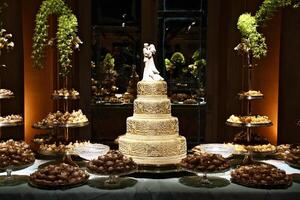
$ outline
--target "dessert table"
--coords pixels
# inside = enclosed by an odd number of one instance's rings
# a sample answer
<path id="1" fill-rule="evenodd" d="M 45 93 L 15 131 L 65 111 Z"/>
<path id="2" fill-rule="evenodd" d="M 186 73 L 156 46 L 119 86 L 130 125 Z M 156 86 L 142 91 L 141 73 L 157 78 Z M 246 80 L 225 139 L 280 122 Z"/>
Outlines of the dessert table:
<path id="1" fill-rule="evenodd" d="M 141 175 L 137 174 L 130 177 L 130 179 L 136 182 L 133 186 L 122 189 L 114 189 L 112 190 L 95 188 L 92 183 L 97 177 L 93 175 L 90 176 L 90 181 L 85 185 L 73 188 L 60 190 L 48 190 L 35 188 L 30 186 L 26 183 L 15 186 L 0 186 L 0 200 L 15 200 L 20 199 L 37 200 L 58 199 L 71 200 L 78 199 L 93 200 L 91 199 L 112 200 L 140 199 L 147 200 L 164 199 L 168 200 L 173 199 L 184 200 L 195 199 L 216 199 L 221 200 L 226 199 L 239 200 L 243 199 L 244 200 L 252 199 L 259 200 L 280 200 L 284 199 L 289 200 L 300 200 L 300 184 L 294 182 L 291 187 L 284 189 L 257 189 L 245 187 L 232 183 L 227 186 L 218 188 L 201 188 L 191 187 L 184 185 L 179 182 L 179 177 L 155 174 L 145 174 Z M 285 170 L 288 174 L 295 173 L 300 173 L 300 170 L 295 169 L 290 167 L 281 161 L 273 160 L 268 160 L 267 162 Z M 37 169 L 38 166 L 47 161 L 36 160 L 35 164 L 23 170 L 13 172 L 13 175 L 28 175 Z M 230 180 L 230 171 L 219 175 L 217 175 Z M 5 175 L 5 173 L 0 173 L 0 175 Z"/>

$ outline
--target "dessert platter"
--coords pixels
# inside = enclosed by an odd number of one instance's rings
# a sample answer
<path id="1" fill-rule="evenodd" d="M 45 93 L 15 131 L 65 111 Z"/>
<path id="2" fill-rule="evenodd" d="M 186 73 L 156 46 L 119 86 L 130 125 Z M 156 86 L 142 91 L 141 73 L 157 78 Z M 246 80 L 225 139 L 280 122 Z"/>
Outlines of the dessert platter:
<path id="1" fill-rule="evenodd" d="M 271 126 L 272 124 L 272 123 L 267 116 L 255 115 L 257 116 L 252 115 L 246 116 L 240 116 L 232 115 L 227 119 L 226 124 L 228 125 L 238 127 L 262 127 Z"/>
<path id="2" fill-rule="evenodd" d="M 75 187 L 80 186 L 88 182 L 89 176 L 86 172 L 78 167 L 73 166 L 65 163 L 59 163 L 61 164 L 49 165 L 48 165 L 43 168 L 39 169 L 35 172 L 31 174 L 30 173 L 29 181 L 29 185 L 40 188 L 45 189 L 63 189 Z"/>
<path id="3" fill-rule="evenodd" d="M 95 159 L 90 160 L 87 165 L 87 169 L 89 173 L 101 176 L 105 176 L 108 177 L 104 179 L 100 179 L 99 184 L 100 187 L 109 188 L 116 188 L 121 187 L 123 179 L 119 177 L 122 176 L 129 175 L 129 174 L 137 172 L 138 168 L 138 166 L 132 159 L 132 158 L 124 156 L 120 151 L 116 150 L 109 150 L 105 155 L 99 156 Z"/>
<path id="4" fill-rule="evenodd" d="M 285 160 L 286 158 L 286 156 L 289 152 L 291 148 L 291 145 L 289 144 L 280 144 L 282 145 L 278 145 L 276 148 L 275 158 L 281 160 Z"/>
<path id="5" fill-rule="evenodd" d="M 251 100 L 263 99 L 263 93 L 262 95 L 261 91 L 257 90 L 259 91 L 255 90 L 249 90 L 246 92 L 240 92 L 238 95 L 240 100 L 244 99 Z"/>
<path id="6" fill-rule="evenodd" d="M 291 177 L 286 174 L 285 171 L 279 169 L 271 165 L 262 163 L 254 163 L 256 164 L 244 165 L 246 166 L 241 166 L 233 171 L 231 173 L 231 182 L 239 184 L 248 187 L 260 188 L 269 189 L 276 189 L 285 188 L 289 187 L 292 183 L 292 181 Z"/>
<path id="7" fill-rule="evenodd" d="M 76 141 L 77 142 L 70 142 L 67 144 L 61 143 L 63 142 L 49 144 L 45 143 L 41 143 L 39 146 L 38 153 L 42 155 L 54 155 L 52 156 L 59 155 L 64 155 L 67 151 L 70 152 L 74 152 L 75 147 L 76 148 L 88 146 L 91 144 L 89 141 L 80 142 Z"/>
<path id="8" fill-rule="evenodd" d="M 20 170 L 26 168 L 30 166 L 35 162 L 35 158 L 33 153 L 25 142 L 21 142 L 12 140 L 9 140 L 5 142 L 0 142 L 0 172 L 2 171 L 6 171 L 6 176 L 0 176 L 0 185 L 15 185 L 26 182 L 28 177 L 24 176 L 16 175 L 12 175 L 12 171 Z"/>
<path id="9" fill-rule="evenodd" d="M 196 174 L 202 174 L 202 177 L 198 176 L 194 176 L 182 177 L 179 181 L 186 185 L 197 187 L 222 187 L 228 185 L 230 182 L 225 179 L 219 177 L 209 176 L 207 174 L 218 174 L 223 173 L 229 170 L 230 168 L 229 162 L 225 158 L 218 154 L 206 153 L 200 153 L 198 154 L 190 154 L 180 162 L 180 166 L 186 171 Z"/>
<path id="10" fill-rule="evenodd" d="M 299 169 L 300 169 L 300 145 L 296 145 L 292 147 L 291 147 L 289 151 L 288 153 L 287 151 L 285 158 L 285 162 L 292 167 Z"/>
<path id="11" fill-rule="evenodd" d="M 0 170 L 10 168 L 13 170 L 17 170 L 22 169 L 31 165 L 34 163 L 35 159 L 33 152 L 30 149 L 29 145 L 24 142 L 15 141 L 10 139 L 11 140 L 9 140 L 5 142 L 0 142 Z"/>
<path id="12" fill-rule="evenodd" d="M 14 114 L 10 115 L 3 117 L 1 115 L 0 120 L 0 127 L 5 127 L 18 126 L 23 124 L 23 117 L 19 115 L 15 115 Z"/>
<path id="13" fill-rule="evenodd" d="M 173 94 L 172 94 L 170 98 L 172 103 L 177 104 L 183 104 L 190 105 L 194 105 L 199 103 L 198 97 L 195 95 L 190 95 L 183 93 L 175 93 Z"/>
<path id="14" fill-rule="evenodd" d="M 10 90 L 6 89 L 0 89 L 0 99 L 6 99 L 13 98 L 14 97 L 14 93 Z"/>
<path id="15" fill-rule="evenodd" d="M 41 129 L 50 129 L 56 127 L 80 127 L 88 125 L 88 120 L 86 116 L 81 112 L 83 111 L 79 109 L 78 111 L 73 110 L 70 114 L 67 110 L 65 113 L 58 111 L 54 113 L 49 113 L 45 118 L 38 122 L 33 125 L 34 128 Z"/>
<path id="16" fill-rule="evenodd" d="M 270 143 L 266 137 L 261 136 L 258 134 L 254 132 L 252 132 L 251 137 L 251 141 L 248 141 L 247 138 L 247 133 L 242 131 L 236 134 L 235 135 L 233 141 L 234 144 L 247 145 L 261 145 L 268 144 Z"/>
<path id="17" fill-rule="evenodd" d="M 261 145 L 249 145 L 245 146 L 245 147 L 247 151 L 247 152 L 251 152 L 255 154 L 259 154 L 270 155 L 275 153 L 276 151 L 276 146 L 275 146 L 271 144 L 263 144 Z"/>
<path id="18" fill-rule="evenodd" d="M 79 99 L 80 97 L 78 90 L 77 92 L 73 87 L 72 89 L 62 88 L 63 89 L 56 90 L 55 89 L 53 93 L 52 94 L 52 98 L 55 99 Z"/>

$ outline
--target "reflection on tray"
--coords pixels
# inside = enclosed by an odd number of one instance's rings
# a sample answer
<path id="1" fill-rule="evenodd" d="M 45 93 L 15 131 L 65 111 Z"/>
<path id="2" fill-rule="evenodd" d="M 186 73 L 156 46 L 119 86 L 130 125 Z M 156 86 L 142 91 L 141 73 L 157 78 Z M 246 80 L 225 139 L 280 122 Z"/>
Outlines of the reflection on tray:
<path id="1" fill-rule="evenodd" d="M 230 181 L 224 178 L 219 177 L 211 176 L 205 178 L 198 176 L 184 176 L 179 179 L 179 182 L 184 185 L 192 187 L 204 187 L 209 188 L 224 187 L 229 185 L 230 183 Z"/>
<path id="2" fill-rule="evenodd" d="M 88 181 L 88 184 L 90 187 L 102 189 L 123 189 L 129 187 L 133 187 L 137 182 L 137 180 L 130 178 L 122 178 L 118 183 L 112 184 L 108 184 L 107 182 L 107 178 L 103 177 L 98 177 L 100 178 L 95 178 Z"/>

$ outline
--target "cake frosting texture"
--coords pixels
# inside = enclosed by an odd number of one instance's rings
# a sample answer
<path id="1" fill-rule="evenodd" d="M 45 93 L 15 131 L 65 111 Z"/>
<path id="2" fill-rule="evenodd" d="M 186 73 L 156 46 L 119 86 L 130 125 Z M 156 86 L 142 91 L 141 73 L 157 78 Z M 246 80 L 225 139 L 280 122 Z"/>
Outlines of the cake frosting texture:
<path id="1" fill-rule="evenodd" d="M 167 85 L 165 81 L 140 81 L 137 85 L 138 96 L 134 103 L 134 112 L 133 116 L 127 118 L 127 133 L 119 138 L 119 149 L 124 155 L 132 157 L 134 161 L 139 164 L 154 165 L 175 164 L 180 162 L 186 155 L 187 148 L 186 145 L 186 139 L 179 135 L 178 120 L 177 118 L 171 116 L 171 103 L 167 96 Z"/>

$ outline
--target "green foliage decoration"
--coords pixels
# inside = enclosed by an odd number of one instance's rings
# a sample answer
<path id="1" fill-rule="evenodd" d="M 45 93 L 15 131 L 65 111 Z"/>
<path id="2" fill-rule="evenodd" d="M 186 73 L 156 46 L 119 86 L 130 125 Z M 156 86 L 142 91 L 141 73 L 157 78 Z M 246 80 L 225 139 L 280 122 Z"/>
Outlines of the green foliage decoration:
<path id="1" fill-rule="evenodd" d="M 170 60 L 173 64 L 173 65 L 177 66 L 181 66 L 185 65 L 185 59 L 184 55 L 180 52 L 176 52 L 171 56 L 171 60 Z"/>
<path id="2" fill-rule="evenodd" d="M 198 50 L 196 50 L 193 54 L 192 58 L 194 62 L 195 63 L 189 64 L 187 68 L 187 72 L 189 72 L 195 78 L 201 78 L 201 80 L 203 75 L 202 73 L 206 66 L 206 60 L 202 58 L 201 59 L 200 51 Z"/>
<path id="3" fill-rule="evenodd" d="M 274 14 L 278 9 L 289 6 L 298 7 L 300 4 L 300 0 L 264 0 L 262 4 L 259 9 L 253 17 L 250 13 L 245 13 L 240 16 L 238 20 L 237 27 L 240 32 L 242 37 L 241 42 L 235 49 L 243 53 L 251 53 L 255 59 L 259 59 L 267 55 L 267 46 L 265 41 L 265 37 L 260 33 L 258 32 L 258 28 L 264 25 Z"/>
<path id="4" fill-rule="evenodd" d="M 244 52 L 248 52 L 251 50 L 253 57 L 258 59 L 266 55 L 267 51 L 267 46 L 265 42 L 265 39 L 263 35 L 257 31 L 257 27 L 258 27 L 255 17 L 253 15 L 252 17 L 250 13 L 245 13 L 240 16 L 238 22 L 237 27 L 241 34 L 242 38 L 242 44 L 244 45 L 239 45 L 236 49 L 240 50 Z"/>
<path id="5" fill-rule="evenodd" d="M 108 70 L 114 70 L 115 63 L 115 59 L 113 57 L 110 53 L 107 53 L 105 56 L 104 60 L 103 61 L 103 67 L 105 71 Z"/>
<path id="6" fill-rule="evenodd" d="M 64 0 L 44 0 L 41 5 L 36 17 L 35 23 L 36 23 L 34 32 L 33 41 L 33 47 L 32 56 L 34 63 L 34 67 L 40 69 L 44 68 L 45 48 L 48 45 L 52 46 L 53 41 L 48 39 L 48 16 L 54 14 L 58 16 L 58 26 L 56 35 L 58 54 L 58 62 L 61 68 L 59 73 L 64 76 L 68 74 L 72 66 L 71 63 L 71 57 L 73 53 L 73 48 L 78 48 L 81 43 L 80 39 L 76 36 L 78 24 L 76 16 L 72 13 L 71 9 L 67 6 Z"/>
<path id="7" fill-rule="evenodd" d="M 255 17 L 258 25 L 260 26 L 270 19 L 279 8 L 282 8 L 290 6 L 297 8 L 300 4 L 300 0 L 264 0 L 264 1 L 257 12 L 256 11 Z"/>

